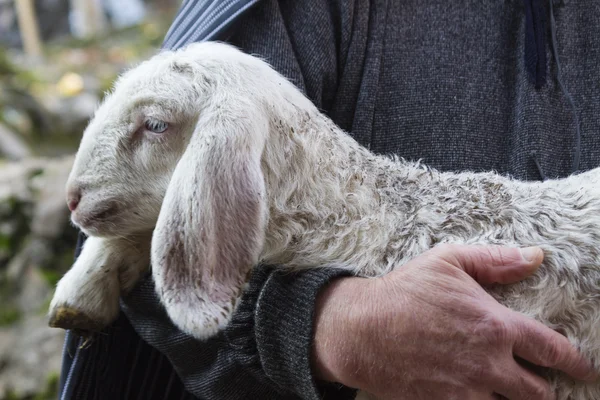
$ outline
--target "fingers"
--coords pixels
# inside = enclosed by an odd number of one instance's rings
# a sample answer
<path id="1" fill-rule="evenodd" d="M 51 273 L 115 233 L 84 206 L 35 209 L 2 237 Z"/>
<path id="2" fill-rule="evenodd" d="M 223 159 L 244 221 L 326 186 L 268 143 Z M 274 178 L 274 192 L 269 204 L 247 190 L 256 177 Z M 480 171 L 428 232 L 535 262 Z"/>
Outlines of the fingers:
<path id="1" fill-rule="evenodd" d="M 552 400 L 556 398 L 555 394 L 553 393 L 549 384 L 546 380 L 536 375 L 514 362 L 510 369 L 501 374 L 503 382 L 494 391 L 505 398 L 511 400 Z"/>
<path id="2" fill-rule="evenodd" d="M 534 364 L 545 367 L 560 370 L 577 379 L 587 381 L 593 381 L 598 379 L 598 374 L 593 368 L 591 363 L 571 344 L 567 338 L 538 322 L 515 313 L 518 317 L 516 339 L 513 350 L 516 355 Z"/>
<path id="3" fill-rule="evenodd" d="M 505 284 L 517 282 L 529 276 L 535 272 L 543 260 L 543 251 L 537 247 L 530 247 L 521 249 L 508 247 L 496 246 L 450 245 L 443 245 L 435 247 L 430 254 L 442 259 L 463 270 L 481 284 L 501 283 Z"/>

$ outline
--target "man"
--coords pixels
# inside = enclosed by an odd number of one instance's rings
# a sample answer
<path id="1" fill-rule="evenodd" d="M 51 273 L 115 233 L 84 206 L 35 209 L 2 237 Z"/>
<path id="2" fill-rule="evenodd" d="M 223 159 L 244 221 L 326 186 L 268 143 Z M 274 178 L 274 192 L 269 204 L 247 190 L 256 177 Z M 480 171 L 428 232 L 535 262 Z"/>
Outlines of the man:
<path id="1" fill-rule="evenodd" d="M 363 145 L 378 153 L 394 153 L 409 159 L 423 159 L 426 164 L 444 170 L 493 170 L 525 180 L 559 177 L 596 167 L 600 158 L 600 85 L 600 4 L 594 0 L 567 1 L 535 0 L 487 1 L 384 0 L 220 1 L 185 1 L 165 41 L 165 48 L 177 48 L 195 40 L 226 39 L 248 52 L 262 56 L 299 87 L 321 109 Z M 283 275 L 263 266 L 256 268 L 232 322 L 218 337 L 200 343 L 175 329 L 155 298 L 150 278 L 144 282 L 122 303 L 125 317 L 88 349 L 78 349 L 72 334 L 67 347 L 75 358 L 66 357 L 62 399 L 313 399 L 352 399 L 356 388 L 370 391 L 384 399 L 548 399 L 553 397 L 547 383 L 520 362 L 563 370 L 577 379 L 596 379 L 590 366 L 561 335 L 497 304 L 478 284 L 515 282 L 533 273 L 542 260 L 541 250 L 457 246 L 431 250 L 384 278 L 373 280 L 344 276 L 342 272 L 324 269 Z"/>

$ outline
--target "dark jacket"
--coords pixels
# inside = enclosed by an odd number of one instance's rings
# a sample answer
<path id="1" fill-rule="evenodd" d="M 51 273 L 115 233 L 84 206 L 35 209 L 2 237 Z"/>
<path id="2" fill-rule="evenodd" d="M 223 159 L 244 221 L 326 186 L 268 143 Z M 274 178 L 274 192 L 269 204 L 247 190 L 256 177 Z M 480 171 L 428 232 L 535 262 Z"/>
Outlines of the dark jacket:
<path id="1" fill-rule="evenodd" d="M 180 47 L 194 40 L 225 39 L 251 53 L 261 55 L 299 87 L 321 109 L 363 145 L 378 153 L 393 153 L 444 170 L 493 170 L 525 180 L 562 177 L 600 165 L 600 3 L 596 0 L 453 0 L 328 0 L 196 1 L 185 2 L 165 41 L 165 47 Z M 122 302 L 123 317 L 87 349 L 76 349 L 77 339 L 69 333 L 63 378 L 63 399 L 190 399 L 223 400 L 250 399 L 352 399 L 354 392 L 339 385 L 319 384 L 312 379 L 309 359 L 315 298 L 318 290 L 341 273 L 325 269 L 284 276 L 265 266 L 255 268 L 249 288 L 229 327 L 217 337 L 206 342 L 195 341 L 175 329 L 156 300 L 151 280 L 147 279 Z"/>

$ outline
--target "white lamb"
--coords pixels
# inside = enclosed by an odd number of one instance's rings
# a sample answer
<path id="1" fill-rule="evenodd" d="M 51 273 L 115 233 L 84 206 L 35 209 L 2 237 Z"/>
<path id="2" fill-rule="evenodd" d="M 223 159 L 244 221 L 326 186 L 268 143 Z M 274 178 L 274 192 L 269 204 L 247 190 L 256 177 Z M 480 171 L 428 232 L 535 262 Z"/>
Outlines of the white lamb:
<path id="1" fill-rule="evenodd" d="M 215 334 L 229 322 L 253 265 L 263 262 L 291 270 L 327 266 L 349 269 L 357 275 L 371 277 L 383 275 L 434 246 L 445 243 L 541 246 L 546 258 L 537 275 L 521 283 L 489 290 L 504 305 L 534 318 L 566 335 L 588 358 L 600 361 L 600 169 L 564 179 L 541 182 L 520 182 L 492 173 L 442 173 L 415 163 L 372 154 L 325 117 L 300 91 L 263 61 L 224 44 L 203 42 L 175 52 L 162 52 L 122 76 L 85 131 L 68 184 L 68 199 L 73 222 L 89 236 L 79 259 L 59 283 L 50 308 L 51 326 L 96 331 L 106 326 L 117 317 L 119 296 L 128 293 L 151 263 L 157 292 L 172 321 L 182 330 L 202 340 Z M 557 372 L 550 377 L 560 399 L 585 400 L 600 399 L 600 384 L 576 383 Z"/>

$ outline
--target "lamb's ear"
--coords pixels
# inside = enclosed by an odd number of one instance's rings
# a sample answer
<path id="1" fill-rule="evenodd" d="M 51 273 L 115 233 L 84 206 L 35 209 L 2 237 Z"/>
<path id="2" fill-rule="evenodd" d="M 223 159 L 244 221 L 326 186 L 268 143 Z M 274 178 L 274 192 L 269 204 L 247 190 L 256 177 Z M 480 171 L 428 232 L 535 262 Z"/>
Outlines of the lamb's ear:
<path id="1" fill-rule="evenodd" d="M 248 110 L 238 118 L 222 115 L 218 110 L 204 111 L 213 117 L 201 118 L 183 156 L 177 165 L 166 194 L 153 236 L 152 247 L 152 266 L 157 292 L 173 322 L 183 331 L 201 339 L 212 336 L 227 324 L 235 308 L 251 269 L 257 261 L 264 242 L 267 209 L 264 178 L 261 169 L 261 156 L 269 123 L 258 114 L 250 115 Z"/>

